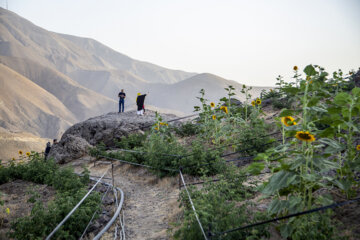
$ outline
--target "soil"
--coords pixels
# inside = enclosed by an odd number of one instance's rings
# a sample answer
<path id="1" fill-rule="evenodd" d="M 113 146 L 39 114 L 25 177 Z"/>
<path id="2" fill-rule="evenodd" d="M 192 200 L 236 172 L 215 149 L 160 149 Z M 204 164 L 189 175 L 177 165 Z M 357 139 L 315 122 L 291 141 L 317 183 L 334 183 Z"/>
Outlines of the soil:
<path id="1" fill-rule="evenodd" d="M 136 240 L 153 239 L 170 239 L 170 224 L 175 221 L 180 212 L 178 199 L 179 197 L 178 178 L 172 177 L 158 178 L 151 172 L 145 168 L 128 165 L 118 162 L 114 162 L 114 178 L 116 186 L 123 190 L 125 197 L 124 208 L 126 239 Z M 108 170 L 106 177 L 111 177 L 111 167 L 103 161 L 97 161 L 94 166 L 93 159 L 89 157 L 84 157 L 68 164 L 73 166 L 75 171 L 79 173 L 82 171 L 82 165 L 87 166 L 92 176 L 101 176 L 104 172 Z M 114 239 L 114 226 L 113 226 L 102 239 Z M 104 180 L 111 183 L 109 178 Z"/>
<path id="2" fill-rule="evenodd" d="M 15 180 L 15 181 L 0 185 L 1 198 L 4 202 L 4 206 L 0 206 L 0 239 L 7 239 L 6 234 L 10 229 L 11 222 L 18 218 L 30 215 L 31 210 L 34 204 L 28 201 L 33 195 L 31 192 L 36 192 L 41 202 L 46 203 L 54 198 L 55 194 L 55 190 L 53 188 L 46 185 L 37 184 L 21 180 Z M 9 208 L 10 214 L 6 214 L 6 208 Z"/>

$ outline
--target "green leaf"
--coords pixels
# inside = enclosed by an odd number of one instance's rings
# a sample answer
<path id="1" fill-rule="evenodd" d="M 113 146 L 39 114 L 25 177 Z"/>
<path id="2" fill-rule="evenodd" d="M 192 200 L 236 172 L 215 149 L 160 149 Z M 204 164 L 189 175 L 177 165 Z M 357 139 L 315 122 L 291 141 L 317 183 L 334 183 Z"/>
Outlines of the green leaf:
<path id="1" fill-rule="evenodd" d="M 352 181 L 351 180 L 343 179 L 341 180 L 336 180 L 333 182 L 336 186 L 345 191 L 347 191 L 351 188 L 352 184 Z"/>
<path id="2" fill-rule="evenodd" d="M 327 111 L 328 110 L 318 107 L 315 106 L 308 108 L 313 111 L 318 112 L 326 113 Z"/>
<path id="3" fill-rule="evenodd" d="M 285 87 L 281 89 L 283 90 L 281 91 L 283 91 L 288 94 L 293 95 L 294 95 L 300 92 L 301 90 L 299 88 L 291 87 Z"/>
<path id="4" fill-rule="evenodd" d="M 294 110 L 286 109 L 282 110 L 282 111 L 279 116 L 280 117 L 293 116 L 294 114 Z"/>
<path id="5" fill-rule="evenodd" d="M 265 164 L 262 162 L 254 162 L 246 168 L 246 171 L 252 175 L 259 175 L 264 168 L 265 168 Z"/>
<path id="6" fill-rule="evenodd" d="M 332 148 L 340 150 L 344 147 L 343 146 L 339 144 L 336 140 L 327 138 L 321 138 L 323 139 L 319 139 L 318 142 L 320 142 L 332 147 Z"/>
<path id="7" fill-rule="evenodd" d="M 319 175 L 313 174 L 303 174 L 302 177 L 305 181 L 312 182 L 316 182 L 319 177 L 317 176 Z"/>
<path id="8" fill-rule="evenodd" d="M 338 105 L 345 105 L 351 102 L 351 97 L 348 93 L 344 92 L 340 92 L 342 93 L 337 94 L 334 99 L 334 103 Z"/>
<path id="9" fill-rule="evenodd" d="M 308 103 L 308 107 L 310 107 L 314 106 L 319 102 L 320 98 L 318 97 L 311 97 L 311 98 Z"/>
<path id="10" fill-rule="evenodd" d="M 340 114 L 341 112 L 341 107 L 333 106 L 329 107 L 328 110 L 329 114 Z"/>
<path id="11" fill-rule="evenodd" d="M 273 194 L 277 191 L 283 188 L 287 187 L 292 184 L 294 184 L 296 183 L 297 175 L 292 172 L 284 171 L 280 171 L 272 176 L 269 181 L 269 182 L 266 186 L 262 191 L 265 194 L 269 195 Z"/>
<path id="12" fill-rule="evenodd" d="M 328 128 L 327 128 L 319 132 L 317 135 L 322 138 L 329 137 L 333 137 L 335 135 L 336 131 L 336 129 L 331 127 L 330 127 Z"/>
<path id="13" fill-rule="evenodd" d="M 356 96 L 360 97 L 360 88 L 358 87 L 356 87 L 352 89 L 352 93 L 355 97 Z"/>
<path id="14" fill-rule="evenodd" d="M 303 71 L 307 74 L 305 75 L 312 76 L 316 75 L 316 73 L 317 73 L 315 69 L 312 65 L 308 65 L 308 67 L 307 65 Z"/>

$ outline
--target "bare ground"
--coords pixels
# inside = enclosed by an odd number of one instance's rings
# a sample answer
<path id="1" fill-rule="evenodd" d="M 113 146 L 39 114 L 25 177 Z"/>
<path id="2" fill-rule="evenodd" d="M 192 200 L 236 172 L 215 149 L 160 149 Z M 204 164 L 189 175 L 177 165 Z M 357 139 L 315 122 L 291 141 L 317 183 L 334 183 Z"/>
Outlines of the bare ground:
<path id="1" fill-rule="evenodd" d="M 41 202 L 46 203 L 54 198 L 55 194 L 55 190 L 53 188 L 46 185 L 37 184 L 21 180 L 14 180 L 16 181 L 9 182 L 5 184 L 0 185 L 1 198 L 4 202 L 4 206 L 0 206 L 0 239 L 8 239 L 6 234 L 10 229 L 10 223 L 18 218 L 30 215 L 31 210 L 34 204 L 28 201 L 34 194 L 35 192 Z M 10 212 L 8 215 L 6 212 L 6 208 L 9 208 Z"/>
<path id="2" fill-rule="evenodd" d="M 168 177 L 160 179 L 146 169 L 116 162 L 114 162 L 114 173 L 115 185 L 123 190 L 125 195 L 125 203 L 124 207 L 126 239 L 142 239 L 170 239 L 171 237 L 168 232 L 171 222 L 175 222 L 175 219 L 180 212 L 178 200 L 179 193 L 178 186 L 178 179 L 173 177 Z M 68 163 L 74 167 L 76 172 L 82 172 L 81 164 L 87 166 L 91 175 L 97 176 L 101 176 L 110 166 L 104 162 L 99 161 L 94 165 L 90 156 Z M 113 239 L 114 227 L 112 227 L 106 235 L 101 239 Z M 111 167 L 106 176 L 111 178 Z M 108 178 L 106 181 L 111 182 Z"/>

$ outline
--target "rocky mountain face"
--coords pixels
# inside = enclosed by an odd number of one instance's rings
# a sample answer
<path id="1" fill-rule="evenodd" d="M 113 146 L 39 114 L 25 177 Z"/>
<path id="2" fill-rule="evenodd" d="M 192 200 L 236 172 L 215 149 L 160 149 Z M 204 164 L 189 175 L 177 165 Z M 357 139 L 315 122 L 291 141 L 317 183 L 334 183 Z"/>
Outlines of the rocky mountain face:
<path id="1" fill-rule="evenodd" d="M 197 97 L 201 88 L 205 88 L 206 96 L 210 101 L 216 101 L 227 94 L 223 88 L 230 84 L 237 88 L 238 99 L 243 99 L 239 93 L 242 85 L 211 74 L 199 74 L 165 68 L 149 63 L 135 60 L 108 47 L 95 40 L 51 32 L 37 26 L 16 14 L 0 7 L 0 78 L 1 90 L 0 103 L 0 127 L 13 132 L 26 132 L 44 138 L 59 138 L 64 131 L 70 126 L 91 117 L 118 110 L 118 93 L 123 87 L 127 95 L 125 102 L 125 109 L 129 111 L 135 109 L 135 101 L 137 93 L 147 93 L 145 107 L 169 113 L 188 114 L 193 111 L 193 106 L 199 104 Z M 252 93 L 254 97 L 258 96 L 262 88 L 254 88 Z M 4 156 L 0 154 L 0 159 Z"/>

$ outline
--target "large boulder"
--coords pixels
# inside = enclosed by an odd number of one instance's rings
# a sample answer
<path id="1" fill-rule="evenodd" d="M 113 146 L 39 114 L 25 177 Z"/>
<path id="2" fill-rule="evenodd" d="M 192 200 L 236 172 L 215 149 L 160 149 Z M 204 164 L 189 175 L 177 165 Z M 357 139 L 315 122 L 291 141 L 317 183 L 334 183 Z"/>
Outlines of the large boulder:
<path id="1" fill-rule="evenodd" d="M 112 147 L 115 145 L 114 140 L 118 140 L 125 136 L 129 135 L 129 134 L 142 132 L 143 128 L 150 126 L 155 122 L 155 112 L 147 110 L 145 115 L 141 116 L 136 115 L 135 111 L 120 113 L 109 113 L 105 115 L 98 116 L 76 124 L 69 128 L 63 135 L 59 143 L 53 146 L 48 157 L 52 157 L 59 163 L 65 163 L 83 156 L 88 153 L 89 148 L 103 142 L 107 147 Z M 161 114 L 164 121 L 167 121 L 178 117 L 172 114 Z"/>

